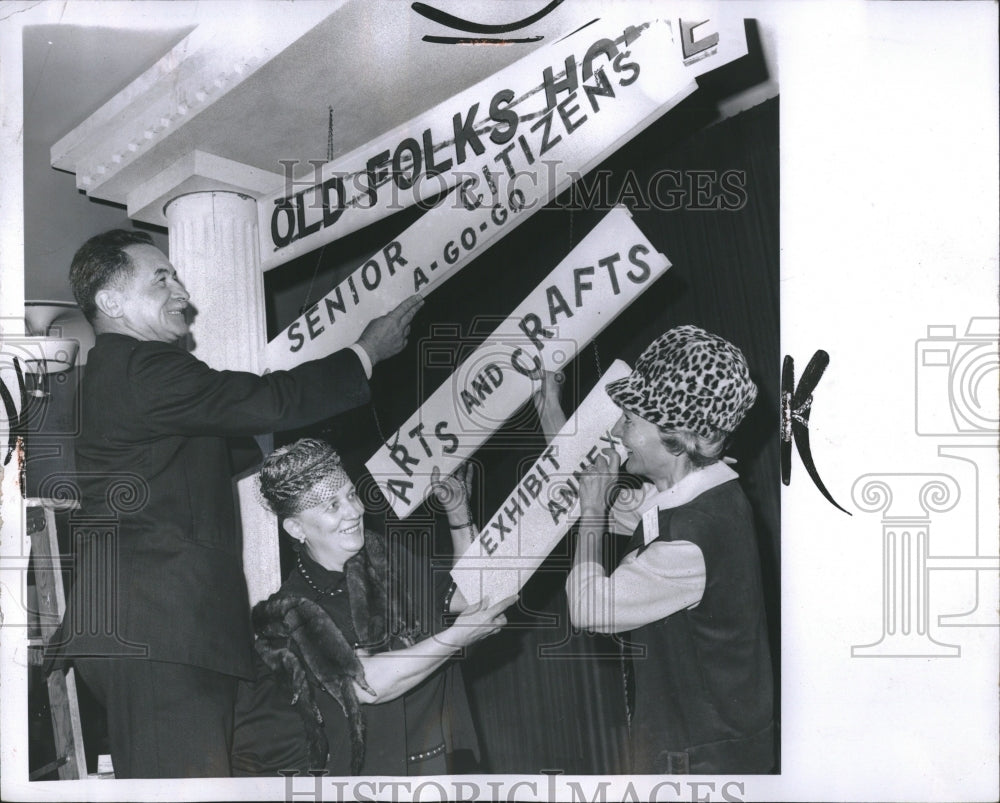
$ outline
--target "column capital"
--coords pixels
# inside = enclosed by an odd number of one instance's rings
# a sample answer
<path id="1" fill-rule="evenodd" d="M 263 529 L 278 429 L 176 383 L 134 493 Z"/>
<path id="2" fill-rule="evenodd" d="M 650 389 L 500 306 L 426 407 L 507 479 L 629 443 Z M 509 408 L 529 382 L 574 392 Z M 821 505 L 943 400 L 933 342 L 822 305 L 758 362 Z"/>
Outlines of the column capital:
<path id="1" fill-rule="evenodd" d="M 245 152 L 235 160 L 211 154 L 226 153 L 241 123 L 233 118 L 233 109 L 256 109 L 262 103 L 271 81 L 281 80 L 286 51 L 340 7 L 335 3 L 256 3 L 252 25 L 235 25 L 229 15 L 210 14 L 198 20 L 191 32 L 152 65 L 52 146 L 49 157 L 53 167 L 75 173 L 77 187 L 93 197 L 128 206 L 130 217 L 164 226 L 161 201 L 181 192 L 228 187 L 257 195 L 281 185 L 267 170 L 253 164 Z"/>
<path id="2" fill-rule="evenodd" d="M 284 179 L 281 175 L 197 150 L 193 150 L 179 158 L 167 168 L 132 188 L 126 196 L 127 213 L 130 218 L 155 225 L 168 226 L 166 208 L 174 199 L 193 193 L 220 191 L 237 193 L 255 198 L 273 190 Z"/>
<path id="3" fill-rule="evenodd" d="M 945 512 L 952 509 L 960 499 L 961 491 L 956 481 L 949 475 L 937 473 L 916 473 L 899 472 L 895 473 L 875 473 L 863 475 L 856 480 L 852 489 L 853 502 L 865 512 L 880 512 L 884 521 L 906 520 L 921 521 L 929 520 L 931 512 Z"/>

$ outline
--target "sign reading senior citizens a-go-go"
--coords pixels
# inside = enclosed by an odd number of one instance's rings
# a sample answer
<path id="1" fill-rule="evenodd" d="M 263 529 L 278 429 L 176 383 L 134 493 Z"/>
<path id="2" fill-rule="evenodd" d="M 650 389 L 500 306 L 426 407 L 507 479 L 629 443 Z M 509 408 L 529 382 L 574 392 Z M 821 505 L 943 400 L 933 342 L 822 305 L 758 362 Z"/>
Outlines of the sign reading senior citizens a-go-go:
<path id="1" fill-rule="evenodd" d="M 384 314 L 414 293 L 427 294 L 695 90 L 695 77 L 747 53 L 743 21 L 700 20 L 696 25 L 676 19 L 633 19 L 612 4 L 608 14 L 585 28 L 539 49 L 514 64 L 340 159 L 317 166 L 313 179 L 292 182 L 259 204 L 262 267 L 268 270 L 409 205 L 439 197 L 437 203 L 394 240 L 388 242 L 313 307 L 309 308 L 266 347 L 266 365 L 272 369 L 287 368 L 354 343 L 369 320 Z"/>
<path id="2" fill-rule="evenodd" d="M 528 296 L 387 441 L 365 464 L 398 517 L 404 518 L 425 500 L 434 474 L 450 475 L 530 398 L 539 385 L 542 371 L 562 371 L 571 359 L 671 266 L 667 258 L 656 251 L 623 206 L 610 211 Z"/>

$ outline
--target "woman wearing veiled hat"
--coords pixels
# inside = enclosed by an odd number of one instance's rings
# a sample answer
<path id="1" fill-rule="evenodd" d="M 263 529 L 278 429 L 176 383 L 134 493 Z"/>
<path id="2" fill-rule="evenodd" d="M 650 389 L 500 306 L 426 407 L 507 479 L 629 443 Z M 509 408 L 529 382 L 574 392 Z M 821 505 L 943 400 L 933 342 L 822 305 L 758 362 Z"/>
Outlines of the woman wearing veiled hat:
<path id="1" fill-rule="evenodd" d="M 611 493 L 621 462 L 616 450 L 607 449 L 580 483 L 581 515 L 577 547 L 567 587 L 571 617 L 575 626 L 603 633 L 630 633 L 625 643 L 644 652 L 632 659 L 634 703 L 630 706 L 631 771 L 637 774 L 726 774 L 767 773 L 774 768 L 773 687 L 758 551 L 752 513 L 734 470 L 721 458 L 727 441 L 758 395 L 742 352 L 726 340 L 692 325 L 670 329 L 644 351 L 630 376 L 607 384 L 607 392 L 623 412 L 612 432 L 626 448 L 625 468 L 654 484 L 657 492 L 644 502 L 642 517 L 617 568 L 608 575 L 601 561 Z"/>
<path id="2" fill-rule="evenodd" d="M 270 454 L 259 473 L 261 496 L 296 545 L 296 564 L 279 590 L 253 608 L 257 682 L 240 686 L 236 709 L 232 763 L 234 775 L 273 775 L 283 770 L 326 770 L 329 775 L 420 775 L 454 773 L 460 753 L 478 755 L 478 747 L 458 666 L 448 661 L 462 648 L 498 631 L 506 621 L 502 612 L 514 598 L 486 607 L 466 608 L 447 571 L 436 571 L 436 583 L 419 558 L 364 527 L 364 508 L 335 451 L 326 442 L 305 438 Z M 457 552 L 469 543 L 467 497 L 462 483 L 450 478 L 439 482 L 435 489 L 447 512 Z"/>

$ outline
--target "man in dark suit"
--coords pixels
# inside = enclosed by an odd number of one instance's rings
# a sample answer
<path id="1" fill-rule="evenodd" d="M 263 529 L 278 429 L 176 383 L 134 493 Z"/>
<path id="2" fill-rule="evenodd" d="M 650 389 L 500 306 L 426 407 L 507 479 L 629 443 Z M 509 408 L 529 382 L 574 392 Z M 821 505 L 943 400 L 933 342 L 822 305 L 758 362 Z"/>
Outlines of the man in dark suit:
<path id="1" fill-rule="evenodd" d="M 228 776 L 233 710 L 238 678 L 252 678 L 252 633 L 242 559 L 242 539 L 235 512 L 233 442 L 238 438 L 307 425 L 368 402 L 371 366 L 405 348 L 411 319 L 423 302 L 416 295 L 385 316 L 371 321 L 356 344 L 324 358 L 266 375 L 212 369 L 176 344 L 188 331 L 188 294 L 168 259 L 144 233 L 116 230 L 93 237 L 75 254 L 70 273 L 74 294 L 97 334 L 81 390 L 82 430 L 75 447 L 82 506 L 74 530 L 78 551 L 75 584 L 60 633 L 49 652 L 73 661 L 89 687 L 107 707 L 111 754 L 117 778 Z"/>

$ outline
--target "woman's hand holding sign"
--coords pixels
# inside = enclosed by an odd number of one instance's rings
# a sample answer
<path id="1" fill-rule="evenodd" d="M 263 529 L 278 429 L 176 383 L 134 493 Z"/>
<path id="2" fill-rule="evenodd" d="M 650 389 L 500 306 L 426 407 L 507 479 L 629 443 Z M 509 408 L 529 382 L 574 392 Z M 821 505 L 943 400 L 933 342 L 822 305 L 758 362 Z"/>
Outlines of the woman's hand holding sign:
<path id="1" fill-rule="evenodd" d="M 591 518 L 603 520 L 611 503 L 610 495 L 617 479 L 622 459 L 614 447 L 604 448 L 591 467 L 582 472 L 580 485 L 581 514 L 584 519 Z"/>

